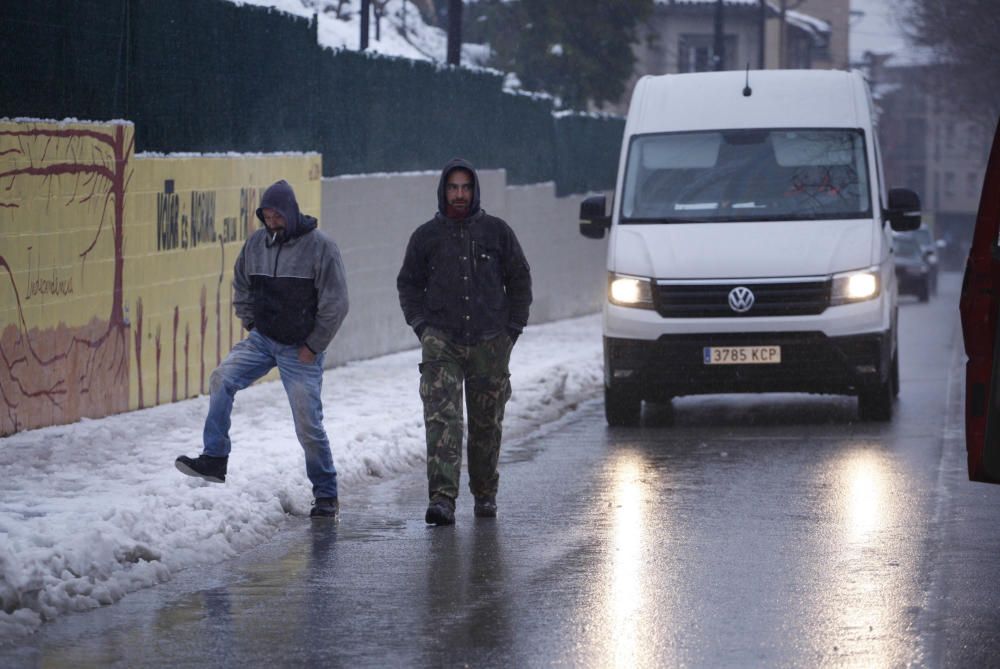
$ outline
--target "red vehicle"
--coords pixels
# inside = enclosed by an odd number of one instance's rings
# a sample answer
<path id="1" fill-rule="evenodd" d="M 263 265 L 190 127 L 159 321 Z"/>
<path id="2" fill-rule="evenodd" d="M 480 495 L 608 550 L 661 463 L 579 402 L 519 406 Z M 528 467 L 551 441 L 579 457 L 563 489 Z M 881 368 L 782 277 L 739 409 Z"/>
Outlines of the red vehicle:
<path id="1" fill-rule="evenodd" d="M 961 294 L 960 309 L 965 349 L 968 357 L 966 368 L 966 439 L 969 480 L 1000 484 L 1000 345 L 998 325 L 998 311 L 1000 307 L 1000 182 L 1000 125 L 994 139 L 985 177 L 972 244 L 967 262 Z"/>

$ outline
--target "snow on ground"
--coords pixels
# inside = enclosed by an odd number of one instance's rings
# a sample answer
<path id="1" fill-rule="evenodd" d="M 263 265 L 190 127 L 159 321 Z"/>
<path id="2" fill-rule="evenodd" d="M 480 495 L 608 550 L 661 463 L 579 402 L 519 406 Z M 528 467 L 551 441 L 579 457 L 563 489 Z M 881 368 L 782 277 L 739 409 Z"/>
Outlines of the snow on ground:
<path id="1" fill-rule="evenodd" d="M 201 432 L 208 402 L 206 396 L 149 409 L 15 434 L 0 440 L 0 642 L 20 637 L 60 614 L 113 603 L 131 591 L 166 581 L 179 569 L 219 561 L 266 540 L 292 515 L 307 516 L 313 498 L 283 388 L 278 380 L 257 385 L 237 394 L 231 433 L 233 444 L 226 484 L 218 485 L 181 475 L 172 464 L 176 456 L 201 452 Z M 419 349 L 329 369 L 324 378 L 325 421 L 331 441 L 343 506 L 349 506 L 352 495 L 362 495 L 366 482 L 423 466 L 425 450 L 417 368 Z M 513 391 L 504 422 L 506 444 L 597 395 L 602 377 L 600 318 L 594 315 L 528 328 L 515 347 L 511 365 Z"/>
<path id="2" fill-rule="evenodd" d="M 376 39 L 376 21 L 373 13 L 370 19 L 368 51 L 384 55 L 401 57 L 417 60 L 428 60 L 442 63 L 446 61 L 447 33 L 440 28 L 424 23 L 421 14 L 412 1 L 400 0 L 388 0 L 380 22 L 379 39 Z M 307 18 L 318 16 L 318 41 L 320 45 L 331 48 L 357 50 L 360 45 L 360 0 L 351 0 L 345 3 L 339 17 L 332 11 L 323 11 L 323 7 L 336 5 L 336 1 L 324 0 L 229 0 L 237 4 L 270 7 L 282 12 Z M 489 46 L 477 44 L 462 44 L 462 65 L 483 66 L 489 57 Z"/>

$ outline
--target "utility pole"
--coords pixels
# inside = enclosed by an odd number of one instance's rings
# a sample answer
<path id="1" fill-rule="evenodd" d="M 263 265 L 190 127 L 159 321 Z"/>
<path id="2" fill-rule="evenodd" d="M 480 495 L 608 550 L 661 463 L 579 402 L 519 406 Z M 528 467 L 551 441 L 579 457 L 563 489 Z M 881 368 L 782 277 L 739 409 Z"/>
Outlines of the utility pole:
<path id="1" fill-rule="evenodd" d="M 462 14 L 463 4 L 462 0 L 449 0 L 448 9 L 448 30 L 447 53 L 447 64 L 456 66 L 460 65 L 461 53 L 461 44 Z"/>
<path id="2" fill-rule="evenodd" d="M 778 65 L 779 69 L 783 69 L 787 68 L 787 59 L 786 55 L 787 43 L 786 15 L 787 11 L 787 0 L 780 0 L 779 23 L 779 38 L 778 53 L 779 61 Z"/>
<path id="3" fill-rule="evenodd" d="M 725 50 L 724 27 L 724 0 L 716 0 L 715 10 L 714 31 L 714 43 L 713 52 L 714 70 L 719 71 L 723 70 L 725 66 Z"/>
<path id="4" fill-rule="evenodd" d="M 766 32 L 767 10 L 767 0 L 759 0 L 759 51 L 758 55 L 759 63 L 759 69 L 766 69 Z"/>
<path id="5" fill-rule="evenodd" d="M 360 21 L 361 25 L 360 30 L 360 50 L 367 50 L 369 43 L 369 28 L 370 6 L 370 0 L 361 0 Z"/>

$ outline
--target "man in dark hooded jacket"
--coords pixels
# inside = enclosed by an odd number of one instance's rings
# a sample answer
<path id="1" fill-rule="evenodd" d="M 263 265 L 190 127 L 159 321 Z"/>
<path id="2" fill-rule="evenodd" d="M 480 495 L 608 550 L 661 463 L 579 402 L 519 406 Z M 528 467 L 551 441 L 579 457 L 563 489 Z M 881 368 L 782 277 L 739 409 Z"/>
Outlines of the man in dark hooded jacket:
<path id="1" fill-rule="evenodd" d="M 415 331 L 422 344 L 420 393 L 424 406 L 430 503 L 424 519 L 428 524 L 445 525 L 454 523 L 455 500 L 458 494 L 462 452 L 463 424 L 462 406 L 463 382 L 469 415 L 468 448 L 469 487 L 475 499 L 474 512 L 477 517 L 495 517 L 499 476 L 497 469 L 505 404 L 510 397 L 509 360 L 514 343 L 527 323 L 532 296 L 529 266 L 513 231 L 503 220 L 489 215 L 481 208 L 478 176 L 470 163 L 457 158 L 444 166 L 438 188 L 438 213 L 412 233 L 397 281 L 400 303 L 407 322 Z"/>
<path id="2" fill-rule="evenodd" d="M 301 214 L 292 188 L 284 179 L 266 189 L 256 214 L 264 226 L 253 234 L 244 245 L 234 267 L 234 308 L 249 336 L 236 344 L 210 378 L 210 405 L 203 436 L 204 450 L 197 458 L 177 457 L 176 466 L 183 473 L 214 482 L 224 483 L 231 446 L 229 431 L 234 395 L 277 366 L 291 407 L 296 434 L 305 454 L 306 471 L 311 482 L 315 501 L 310 516 L 337 518 L 339 511 L 336 472 L 323 420 L 321 393 L 324 353 L 348 312 L 348 297 L 341 255 L 335 242 L 318 229 L 316 217 Z"/>

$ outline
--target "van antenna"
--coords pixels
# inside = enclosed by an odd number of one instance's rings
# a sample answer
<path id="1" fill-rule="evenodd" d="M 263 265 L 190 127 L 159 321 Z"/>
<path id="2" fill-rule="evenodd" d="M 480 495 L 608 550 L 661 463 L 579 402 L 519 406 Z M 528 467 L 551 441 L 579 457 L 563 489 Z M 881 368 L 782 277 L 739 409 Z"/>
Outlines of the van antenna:
<path id="1" fill-rule="evenodd" d="M 748 97 L 752 95 L 752 90 L 749 84 L 749 75 L 750 63 L 751 62 L 747 61 L 746 72 L 746 83 L 742 93 L 744 97 Z"/>

